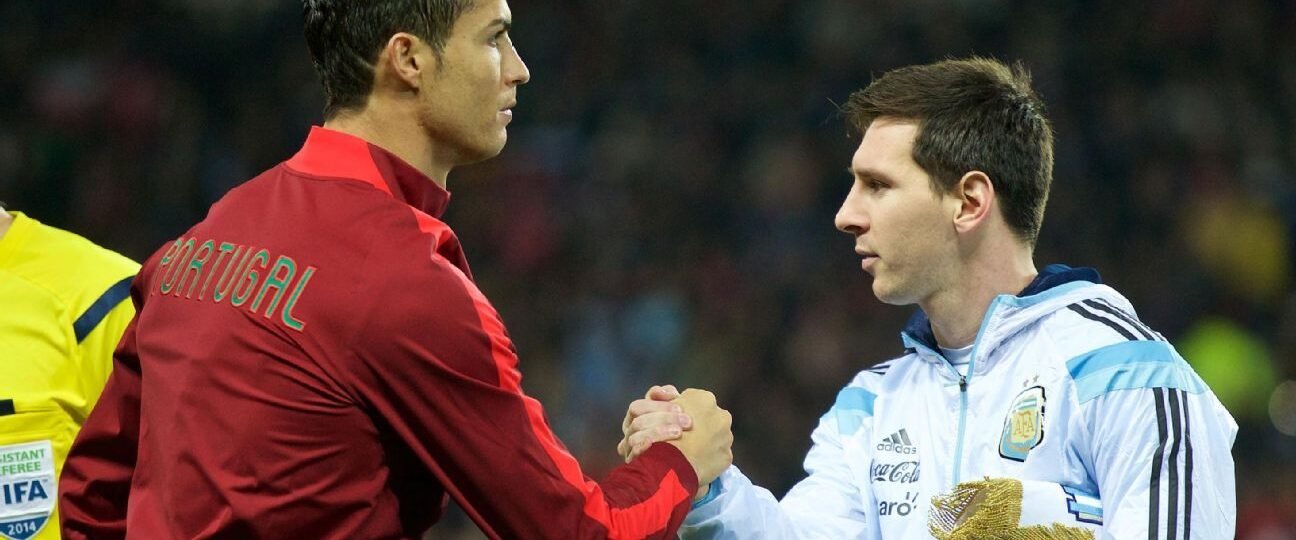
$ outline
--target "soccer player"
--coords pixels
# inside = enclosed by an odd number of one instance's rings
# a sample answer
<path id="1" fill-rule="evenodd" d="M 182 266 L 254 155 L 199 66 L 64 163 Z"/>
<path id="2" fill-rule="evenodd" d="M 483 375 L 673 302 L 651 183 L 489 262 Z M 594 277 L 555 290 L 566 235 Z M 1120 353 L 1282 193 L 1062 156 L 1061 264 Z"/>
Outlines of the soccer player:
<path id="1" fill-rule="evenodd" d="M 511 12 L 505 0 L 305 0 L 305 36 L 326 94 L 325 126 L 312 129 L 299 153 L 225 195 L 201 222 L 147 260 L 132 289 L 139 313 L 125 334 L 108 387 L 72 450 L 60 484 L 64 534 L 71 538 L 418 538 L 437 520 L 449 496 L 490 538 L 672 538 L 692 501 L 731 462 L 729 416 L 703 391 L 685 392 L 676 404 L 694 418 L 689 437 L 654 446 L 598 483 L 587 478 L 550 429 L 539 403 L 522 393 L 516 352 L 495 309 L 474 283 L 455 233 L 439 219 L 448 202 L 447 175 L 454 167 L 495 156 L 502 149 L 521 85 L 530 77 L 510 38 Z"/>
<path id="2" fill-rule="evenodd" d="M 863 270 L 873 277 L 872 290 L 881 302 L 920 307 L 902 333 L 905 354 L 861 371 L 840 393 L 813 433 L 805 465 L 808 475 L 779 502 L 733 467 L 720 476 L 686 520 L 682 536 L 738 538 L 928 538 L 930 501 L 962 483 L 991 477 L 1056 484 L 1055 502 L 1071 524 L 1099 525 L 1101 538 L 1230 538 L 1235 528 L 1235 495 L 1231 448 L 1237 428 L 1229 413 L 1165 338 L 1140 321 L 1130 303 L 1090 269 L 1051 265 L 1038 272 L 1032 258 L 1053 172 L 1052 131 L 1025 69 L 982 57 L 901 68 L 887 73 L 850 97 L 844 112 L 863 136 L 849 169 L 854 183 L 836 217 L 836 227 L 852 236 Z M 677 422 L 653 400 L 674 397 L 670 389 L 654 388 L 647 399 L 632 403 L 624 427 L 623 453 L 631 455 Z"/>
<path id="3" fill-rule="evenodd" d="M 140 265 L 72 233 L 48 226 L 20 212 L 7 212 L 0 203 L 0 538 L 49 540 L 58 539 L 57 480 L 72 442 L 100 395 L 112 366 L 112 353 L 135 311 L 127 296 L 131 280 Z"/>

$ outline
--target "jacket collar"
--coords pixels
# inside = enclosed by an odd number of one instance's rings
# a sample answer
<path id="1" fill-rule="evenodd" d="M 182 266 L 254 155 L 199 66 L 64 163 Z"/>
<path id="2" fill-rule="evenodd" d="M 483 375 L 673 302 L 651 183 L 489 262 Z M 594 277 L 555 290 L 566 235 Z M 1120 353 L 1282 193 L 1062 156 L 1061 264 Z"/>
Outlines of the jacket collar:
<path id="1" fill-rule="evenodd" d="M 1041 298 L 1051 291 L 1059 292 L 1063 286 L 1078 282 L 1083 283 L 1102 284 L 1101 278 L 1096 269 L 1084 267 L 1074 268 L 1061 264 L 1052 264 L 1044 268 L 1031 283 L 1013 297 L 1019 301 L 1026 301 L 1035 298 Z M 929 319 L 922 310 L 918 309 L 911 317 L 902 333 L 902 340 L 906 349 L 914 349 L 924 347 L 931 353 L 938 354 L 939 349 Z M 999 302 L 993 300 L 983 317 L 981 327 L 985 328 L 991 317 L 995 317 L 994 309 Z M 982 332 L 978 332 L 978 342 L 982 336 Z"/>
<path id="2" fill-rule="evenodd" d="M 314 177 L 354 181 L 366 183 L 431 216 L 439 219 L 449 204 L 450 194 L 429 177 L 388 151 L 355 136 L 318 126 L 313 126 L 302 148 L 284 164 L 297 172 Z"/>

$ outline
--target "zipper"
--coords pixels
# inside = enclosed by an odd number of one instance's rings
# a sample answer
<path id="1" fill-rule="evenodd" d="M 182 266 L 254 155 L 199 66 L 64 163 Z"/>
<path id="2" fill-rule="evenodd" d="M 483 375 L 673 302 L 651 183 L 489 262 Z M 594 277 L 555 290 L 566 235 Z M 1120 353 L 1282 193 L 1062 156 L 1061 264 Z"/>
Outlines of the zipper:
<path id="1" fill-rule="evenodd" d="M 960 412 L 953 472 L 952 474 L 953 480 L 952 486 L 957 486 L 960 481 L 961 466 L 963 446 L 966 428 L 966 421 L 968 406 L 967 387 L 968 389 L 968 377 L 959 373 L 957 369 L 946 359 L 946 365 L 958 378 L 958 383 L 960 394 Z M 969 364 L 969 373 L 971 373 L 971 364 Z"/>
<path id="2" fill-rule="evenodd" d="M 966 420 L 968 408 L 968 397 L 967 392 L 968 382 L 966 376 L 960 374 L 959 384 L 961 408 L 960 413 L 958 433 L 958 439 L 954 463 L 953 480 L 956 487 L 960 482 L 960 477 L 963 447 L 966 425 Z M 969 374 L 972 366 L 969 363 Z"/>
<path id="3" fill-rule="evenodd" d="M 954 466 L 952 475 L 954 480 L 951 487 L 956 487 L 960 480 L 962 456 L 967 422 L 968 402 L 967 390 L 969 383 L 969 378 L 973 371 L 981 337 L 985 324 L 998 302 L 997 298 L 990 306 L 974 343 L 972 354 L 969 360 L 968 369 L 968 375 L 960 374 L 944 355 L 914 339 L 910 338 L 906 344 L 925 351 L 944 360 L 946 366 L 954 376 L 958 378 L 958 382 L 960 393 L 960 405 L 959 424 L 955 452 Z"/>
<path id="4" fill-rule="evenodd" d="M 953 473 L 953 488 L 961 482 L 961 466 L 969 403 L 967 390 L 970 379 L 974 372 L 979 354 L 983 335 L 1001 300 L 1008 297 L 1004 295 L 998 295 L 989 305 L 984 315 L 973 344 L 973 348 L 967 367 L 967 375 L 959 374 L 955 368 L 945 359 L 948 366 L 959 377 L 960 403 L 959 425 Z"/>

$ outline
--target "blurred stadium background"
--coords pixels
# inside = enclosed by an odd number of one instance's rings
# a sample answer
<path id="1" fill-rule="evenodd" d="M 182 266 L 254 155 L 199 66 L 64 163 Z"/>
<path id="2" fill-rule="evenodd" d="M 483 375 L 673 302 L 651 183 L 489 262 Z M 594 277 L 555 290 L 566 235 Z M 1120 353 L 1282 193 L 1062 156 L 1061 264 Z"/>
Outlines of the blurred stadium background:
<path id="1" fill-rule="evenodd" d="M 1296 538 L 1296 195 L 1296 2 L 1274 0 L 1149 2 L 954 0 L 514 0 L 515 40 L 534 78 L 523 90 L 509 144 L 502 157 L 452 174 L 454 200 L 446 219 L 461 235 L 480 284 L 503 314 L 521 355 L 526 389 L 541 399 L 557 432 L 596 477 L 614 466 L 624 406 L 654 382 L 711 388 L 735 415 L 736 463 L 779 495 L 798 479 L 811 428 L 852 373 L 901 351 L 897 332 L 910 310 L 881 305 L 873 298 L 846 236 L 832 229 L 832 216 L 850 184 L 844 170 L 855 143 L 833 105 L 889 68 L 974 53 L 1027 62 L 1058 132 L 1056 176 L 1037 260 L 1094 266 L 1182 350 L 1234 413 L 1242 428 L 1235 446 L 1241 540 Z M 283 0 L 3 0 L 0 4 L 0 201 L 140 260 L 203 217 L 206 208 L 227 189 L 293 154 L 323 105 L 301 34 L 298 2 Z M 480 534 L 454 510 L 433 538 L 476 538 Z"/>

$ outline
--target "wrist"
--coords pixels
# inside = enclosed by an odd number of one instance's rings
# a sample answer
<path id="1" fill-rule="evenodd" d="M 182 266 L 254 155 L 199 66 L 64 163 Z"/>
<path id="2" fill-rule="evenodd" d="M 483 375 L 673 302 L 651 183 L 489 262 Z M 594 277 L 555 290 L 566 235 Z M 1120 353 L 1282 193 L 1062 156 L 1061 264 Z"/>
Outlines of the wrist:
<path id="1" fill-rule="evenodd" d="M 700 487 L 691 504 L 691 509 L 696 509 L 716 499 L 723 491 L 723 487 L 719 478 L 717 478 L 709 483 Z"/>
<path id="2" fill-rule="evenodd" d="M 699 488 L 691 500 L 695 505 L 699 504 L 701 501 L 708 500 L 708 496 L 710 493 L 710 484 L 702 484 Z"/>

